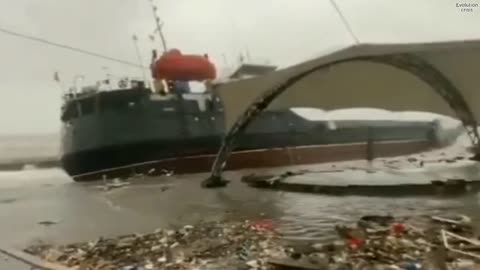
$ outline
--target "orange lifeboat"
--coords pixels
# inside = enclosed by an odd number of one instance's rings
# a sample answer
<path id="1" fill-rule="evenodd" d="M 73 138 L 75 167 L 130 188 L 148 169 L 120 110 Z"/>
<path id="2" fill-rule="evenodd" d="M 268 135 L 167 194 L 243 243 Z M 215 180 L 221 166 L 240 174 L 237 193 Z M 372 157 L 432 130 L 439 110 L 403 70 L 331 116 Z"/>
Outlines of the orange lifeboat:
<path id="1" fill-rule="evenodd" d="M 155 79 L 183 81 L 196 81 L 213 80 L 216 76 L 216 71 L 215 67 L 206 56 L 196 55 L 183 55 L 178 49 L 172 49 L 160 57 L 152 66 L 152 72 Z"/>

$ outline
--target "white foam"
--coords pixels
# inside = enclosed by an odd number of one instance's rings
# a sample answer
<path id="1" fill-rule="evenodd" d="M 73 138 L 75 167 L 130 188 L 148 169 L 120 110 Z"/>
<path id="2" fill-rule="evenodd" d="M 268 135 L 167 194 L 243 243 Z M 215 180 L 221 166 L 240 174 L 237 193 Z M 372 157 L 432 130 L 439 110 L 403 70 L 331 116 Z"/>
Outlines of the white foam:
<path id="1" fill-rule="evenodd" d="M 313 121 L 325 121 L 330 120 L 330 121 L 353 120 L 379 120 L 402 121 L 431 121 L 438 120 L 442 125 L 449 126 L 455 126 L 459 124 L 459 121 L 450 117 L 445 116 L 433 113 L 412 111 L 394 112 L 381 109 L 367 108 L 356 108 L 327 111 L 315 108 L 300 107 L 298 108 L 292 108 L 291 111 L 304 118 Z"/>
<path id="2" fill-rule="evenodd" d="M 57 168 L 51 168 L 47 169 L 35 169 L 29 170 L 7 171 L 0 171 L 0 188 L 12 188 L 23 187 L 27 186 L 32 188 L 37 186 L 47 184 L 51 184 L 66 183 L 72 181 L 68 175 L 61 169 Z"/>

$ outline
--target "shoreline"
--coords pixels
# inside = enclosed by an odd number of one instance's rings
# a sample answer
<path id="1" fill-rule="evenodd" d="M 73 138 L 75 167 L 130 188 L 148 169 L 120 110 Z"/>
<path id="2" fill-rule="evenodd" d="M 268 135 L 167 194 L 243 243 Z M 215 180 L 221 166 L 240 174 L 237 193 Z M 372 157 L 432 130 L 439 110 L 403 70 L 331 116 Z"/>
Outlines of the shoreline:
<path id="1" fill-rule="evenodd" d="M 453 214 L 444 216 L 383 216 L 371 215 L 363 216 L 355 223 L 344 223 L 333 226 L 338 240 L 313 243 L 304 241 L 295 243 L 287 241 L 276 230 L 277 220 L 264 217 L 254 220 L 234 221 L 202 222 L 169 230 L 160 228 L 152 232 L 140 234 L 136 233 L 105 238 L 101 237 L 92 241 L 62 245 L 55 245 L 43 243 L 26 247 L 23 251 L 11 252 L 4 250 L 4 253 L 42 267 L 47 270 L 67 269 L 101 269 L 105 270 L 122 269 L 174 269 L 178 270 L 201 269 L 239 269 L 266 270 L 289 269 L 299 270 L 320 269 L 345 269 L 340 267 L 351 269 L 411 269 L 412 265 L 428 269 L 428 265 L 455 267 L 461 265 L 480 266 L 480 244 L 478 244 L 476 228 L 470 217 Z"/>

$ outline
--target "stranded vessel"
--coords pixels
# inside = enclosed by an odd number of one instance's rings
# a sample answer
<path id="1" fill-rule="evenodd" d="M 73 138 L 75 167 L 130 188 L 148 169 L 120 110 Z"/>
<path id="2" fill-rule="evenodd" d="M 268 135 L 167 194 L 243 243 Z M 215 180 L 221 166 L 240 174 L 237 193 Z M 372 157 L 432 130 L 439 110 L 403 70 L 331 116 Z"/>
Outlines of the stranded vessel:
<path id="1" fill-rule="evenodd" d="M 167 84 L 159 84 L 158 79 L 151 88 L 148 82 L 124 78 L 113 88 L 111 80 L 107 86 L 100 84 L 69 92 L 65 97 L 62 112 L 62 167 L 77 182 L 104 178 L 121 177 L 139 173 L 148 174 L 158 174 L 167 171 L 178 173 L 204 172 L 210 169 L 225 133 L 224 114 L 221 100 L 212 93 L 208 79 L 204 92 L 192 92 L 189 77 L 196 76 L 193 71 L 168 70 L 168 64 L 165 73 L 172 72 L 173 80 L 166 80 Z M 238 138 L 235 151 L 227 164 L 226 169 L 268 167 L 359 159 L 366 158 L 366 143 L 370 135 L 375 144 L 374 149 L 375 156 L 388 156 L 403 155 L 426 150 L 435 145 L 436 126 L 429 122 L 378 121 L 336 121 L 336 128 L 332 128 L 327 121 L 312 120 L 298 109 L 267 110 Z M 230 77 L 258 76 L 276 69 L 272 66 L 244 64 Z M 199 76 L 212 77 L 208 71 Z"/>

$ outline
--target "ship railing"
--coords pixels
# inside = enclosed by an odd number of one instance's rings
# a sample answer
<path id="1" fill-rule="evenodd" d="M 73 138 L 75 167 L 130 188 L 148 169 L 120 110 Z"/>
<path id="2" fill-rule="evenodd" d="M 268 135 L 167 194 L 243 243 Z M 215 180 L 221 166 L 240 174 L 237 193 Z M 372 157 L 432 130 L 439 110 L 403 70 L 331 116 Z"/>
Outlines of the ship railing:
<path id="1" fill-rule="evenodd" d="M 150 86 L 150 82 L 146 82 L 145 80 L 134 77 L 109 77 L 109 78 L 102 80 L 97 81 L 94 85 L 87 85 L 82 87 L 76 86 L 71 87 L 67 92 L 63 94 L 64 101 L 81 97 L 86 96 L 100 92 L 106 92 L 116 90 L 128 89 L 137 88 L 144 88 Z"/>
<path id="2" fill-rule="evenodd" d="M 106 79 L 97 81 L 95 85 L 89 87 L 95 87 L 98 92 L 102 91 L 106 91 L 126 89 L 136 88 L 140 87 L 147 86 L 151 83 L 149 82 L 148 82 L 143 79 L 136 77 L 116 77 L 110 76 Z"/>

